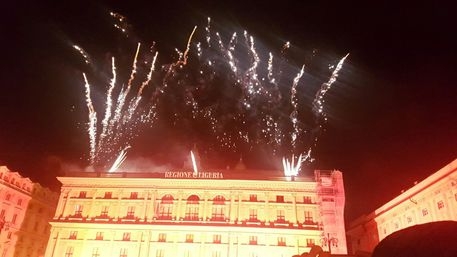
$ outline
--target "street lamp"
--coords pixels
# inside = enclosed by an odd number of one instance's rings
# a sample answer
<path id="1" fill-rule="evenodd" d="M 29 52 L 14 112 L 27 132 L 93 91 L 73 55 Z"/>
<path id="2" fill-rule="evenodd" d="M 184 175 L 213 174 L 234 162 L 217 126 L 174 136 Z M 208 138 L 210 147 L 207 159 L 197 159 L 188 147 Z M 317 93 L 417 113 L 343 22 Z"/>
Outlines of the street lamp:
<path id="1" fill-rule="evenodd" d="M 330 237 L 330 235 L 328 232 L 326 236 L 324 232 L 321 238 L 323 246 L 327 246 L 328 244 L 328 250 L 330 254 L 331 252 L 331 246 L 339 247 L 338 246 L 338 239 L 334 237 Z"/>

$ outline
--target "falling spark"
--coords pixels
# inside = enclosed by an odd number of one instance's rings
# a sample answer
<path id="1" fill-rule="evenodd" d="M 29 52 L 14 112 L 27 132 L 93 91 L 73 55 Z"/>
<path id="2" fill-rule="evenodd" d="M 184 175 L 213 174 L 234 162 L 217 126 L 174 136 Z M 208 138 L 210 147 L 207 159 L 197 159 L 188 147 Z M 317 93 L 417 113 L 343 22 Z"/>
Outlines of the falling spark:
<path id="1" fill-rule="evenodd" d="M 191 151 L 190 150 L 191 157 L 193 168 L 194 174 L 198 174 L 198 172 L 196 160 L 193 152 Z"/>
<path id="2" fill-rule="evenodd" d="M 88 54 L 83 50 L 85 49 L 83 49 L 77 45 L 73 45 L 73 48 L 77 50 L 83 57 L 86 64 L 89 64 L 90 62 Z"/>
<path id="3" fill-rule="evenodd" d="M 304 72 L 304 65 L 303 65 L 300 72 L 297 75 L 294 79 L 293 84 L 291 88 L 291 104 L 293 109 L 291 114 L 290 115 L 290 119 L 293 127 L 293 131 L 291 135 L 292 143 L 292 147 L 295 148 L 296 140 L 298 136 L 299 132 L 300 133 L 298 125 L 298 101 L 296 95 L 297 91 L 296 89 L 299 81 L 302 76 L 303 76 Z"/>
<path id="4" fill-rule="evenodd" d="M 116 159 L 111 167 L 108 171 L 108 173 L 111 173 L 116 171 L 125 160 L 126 159 L 127 149 L 131 147 L 129 145 L 122 150 Z"/>
<path id="5" fill-rule="evenodd" d="M 97 118 L 95 110 L 91 99 L 90 90 L 90 86 L 89 84 L 85 73 L 83 73 L 84 81 L 85 81 L 86 99 L 87 106 L 89 111 L 89 115 L 88 132 L 90 140 L 90 159 L 92 163 L 95 160 L 96 144 L 96 130 Z"/>

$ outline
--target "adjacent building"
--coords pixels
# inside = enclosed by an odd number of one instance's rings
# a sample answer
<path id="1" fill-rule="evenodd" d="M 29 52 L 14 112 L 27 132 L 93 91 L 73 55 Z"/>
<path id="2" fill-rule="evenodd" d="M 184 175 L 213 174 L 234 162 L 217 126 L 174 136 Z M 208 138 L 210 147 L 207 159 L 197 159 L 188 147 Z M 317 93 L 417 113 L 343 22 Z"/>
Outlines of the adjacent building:
<path id="1" fill-rule="evenodd" d="M 9 257 L 44 256 L 50 229 L 49 222 L 52 218 L 56 208 L 58 199 L 58 194 L 53 192 L 37 183 L 32 182 L 29 178 L 23 177 L 18 173 L 10 171 L 6 166 L 0 166 L 0 257 Z"/>
<path id="2" fill-rule="evenodd" d="M 360 217 L 351 224 L 347 232 L 349 244 L 349 248 L 355 253 L 360 252 L 372 252 L 377 244 L 388 235 L 394 232 L 414 225 L 437 221 L 452 220 L 457 221 L 457 159 L 402 193 L 373 212 L 367 215 Z"/>
<path id="3" fill-rule="evenodd" d="M 309 177 L 296 177 L 292 178 L 261 171 L 233 170 L 195 172 L 186 170 L 155 173 L 69 173 L 64 177 L 57 177 L 62 184 L 61 193 L 55 215 L 51 222 L 51 232 L 46 251 L 45 257 L 114 257 L 175 257 L 258 257 L 262 256 L 287 257 L 309 251 L 312 245 L 320 245 L 325 250 L 340 254 L 347 254 L 344 220 L 344 204 L 345 200 L 342 173 L 338 171 L 317 171 Z"/>

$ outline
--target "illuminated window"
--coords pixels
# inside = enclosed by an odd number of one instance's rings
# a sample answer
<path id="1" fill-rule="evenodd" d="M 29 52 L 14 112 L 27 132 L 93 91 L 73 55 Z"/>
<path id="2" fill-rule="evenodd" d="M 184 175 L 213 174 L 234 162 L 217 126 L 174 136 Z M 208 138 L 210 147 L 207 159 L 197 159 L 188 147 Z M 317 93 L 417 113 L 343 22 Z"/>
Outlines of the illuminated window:
<path id="1" fill-rule="evenodd" d="M 103 217 L 108 217 L 109 207 L 107 206 L 102 206 L 100 216 Z"/>
<path id="2" fill-rule="evenodd" d="M 96 238 L 94 239 L 99 240 L 103 240 L 104 236 L 103 232 L 96 232 Z"/>
<path id="3" fill-rule="evenodd" d="M 249 220 L 252 221 L 257 221 L 257 209 L 250 209 L 249 212 Z"/>
<path id="4" fill-rule="evenodd" d="M 82 217 L 80 216 L 82 216 L 83 206 L 78 204 L 76 204 L 74 208 L 75 212 L 74 216 Z"/>
<path id="5" fill-rule="evenodd" d="M 278 246 L 286 246 L 286 241 L 285 237 L 278 237 Z"/>
<path id="6" fill-rule="evenodd" d="M 104 197 L 106 199 L 111 199 L 112 197 L 112 192 L 105 192 Z"/>
<path id="7" fill-rule="evenodd" d="M 162 249 L 157 249 L 156 252 L 156 257 L 164 257 L 164 250 Z"/>
<path id="8" fill-rule="evenodd" d="M 164 233 L 159 233 L 158 242 L 166 242 L 166 234 Z"/>
<path id="9" fill-rule="evenodd" d="M 131 192 L 130 197 L 130 199 L 137 199 L 138 197 L 138 192 Z"/>
<path id="10" fill-rule="evenodd" d="M 20 199 L 22 198 L 18 199 L 17 204 L 19 206 L 23 205 L 22 204 L 22 199 Z"/>
<path id="11" fill-rule="evenodd" d="M 219 251 L 213 251 L 211 257 L 221 257 L 221 252 Z"/>
<path id="12" fill-rule="evenodd" d="M 217 234 L 214 234 L 213 237 L 213 243 L 218 244 L 222 243 L 221 242 L 221 235 Z"/>
<path id="13" fill-rule="evenodd" d="M 276 202 L 280 203 L 284 203 L 284 196 L 282 195 L 277 195 L 276 198 Z"/>
<path id="14" fill-rule="evenodd" d="M 135 206 L 128 206 L 126 218 L 134 218 L 135 214 Z"/>
<path id="15" fill-rule="evenodd" d="M 444 202 L 443 201 L 439 201 L 437 204 L 438 209 L 443 209 L 444 207 Z"/>
<path id="16" fill-rule="evenodd" d="M 212 216 L 212 220 L 219 221 L 221 221 L 225 220 L 225 198 L 222 196 L 218 195 L 213 199 Z"/>
<path id="17" fill-rule="evenodd" d="M 276 221 L 279 222 L 285 222 L 285 212 L 284 210 L 278 209 L 277 212 L 277 217 Z"/>
<path id="18" fill-rule="evenodd" d="M 121 240 L 126 241 L 130 241 L 131 237 L 131 233 L 129 232 L 124 232 L 123 235 L 123 239 Z"/>
<path id="19" fill-rule="evenodd" d="M 92 249 L 92 257 L 100 257 L 100 254 L 99 249 L 100 248 L 96 247 Z"/>
<path id="20" fill-rule="evenodd" d="M 160 203 L 159 208 L 158 219 L 171 219 L 172 212 L 173 206 L 173 198 L 171 195 L 167 194 L 168 195 L 163 196 Z"/>
<path id="21" fill-rule="evenodd" d="M 65 257 L 73 257 L 74 248 L 72 246 L 68 246 L 70 247 L 67 247 L 65 254 Z"/>
<path id="22" fill-rule="evenodd" d="M 79 194 L 79 198 L 86 198 L 86 196 L 87 192 L 85 191 L 80 191 Z"/>
<path id="23" fill-rule="evenodd" d="M 11 194 L 8 193 L 5 198 L 6 201 L 9 201 L 11 198 Z"/>
<path id="24" fill-rule="evenodd" d="M 311 247 L 311 246 L 315 245 L 315 240 L 310 238 L 308 238 L 307 237 L 306 242 L 307 247 Z"/>
<path id="25" fill-rule="evenodd" d="M 309 223 L 308 224 L 313 222 L 313 217 L 311 211 L 306 211 L 304 212 L 305 218 L 305 223 Z"/>
<path id="26" fill-rule="evenodd" d="M 249 236 L 249 244 L 252 245 L 257 245 L 257 236 Z"/>
<path id="27" fill-rule="evenodd" d="M 425 207 L 425 209 L 422 209 L 422 215 L 424 216 L 428 215 L 428 211 Z"/>
<path id="28" fill-rule="evenodd" d="M 11 222 L 13 224 L 15 224 L 17 220 L 17 214 L 14 214 L 12 219 Z"/>
<path id="29" fill-rule="evenodd" d="M 250 198 L 249 198 L 251 202 L 256 202 L 257 200 L 257 195 L 255 194 L 250 194 Z"/>
<path id="30" fill-rule="evenodd" d="M 199 209 L 199 197 L 195 195 L 192 195 L 188 197 L 187 202 L 185 216 L 185 220 L 197 220 L 199 219 L 198 215 Z"/>
<path id="31" fill-rule="evenodd" d="M 69 237 L 69 239 L 77 239 L 77 231 L 71 231 Z"/>
<path id="32" fill-rule="evenodd" d="M 120 249 L 120 253 L 119 257 L 127 257 L 128 256 L 127 253 L 127 248 L 122 248 Z"/>
<path id="33" fill-rule="evenodd" d="M 194 235 L 192 234 L 186 234 L 186 242 L 188 243 L 192 243 L 194 239 Z"/>
<path id="34" fill-rule="evenodd" d="M 311 197 L 309 196 L 304 196 L 303 201 L 305 204 L 311 204 L 312 202 Z"/>

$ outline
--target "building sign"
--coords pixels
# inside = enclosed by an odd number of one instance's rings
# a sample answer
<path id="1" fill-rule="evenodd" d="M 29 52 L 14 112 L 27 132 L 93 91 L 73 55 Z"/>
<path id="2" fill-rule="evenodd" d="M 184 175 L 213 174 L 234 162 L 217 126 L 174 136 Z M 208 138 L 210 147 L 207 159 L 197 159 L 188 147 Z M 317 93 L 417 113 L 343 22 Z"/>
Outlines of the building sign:
<path id="1" fill-rule="evenodd" d="M 200 172 L 196 173 L 189 171 L 181 171 L 173 172 L 175 171 L 171 171 L 169 172 L 165 172 L 164 174 L 165 178 L 183 178 L 202 179 L 223 179 L 223 173 L 219 172 Z"/>

